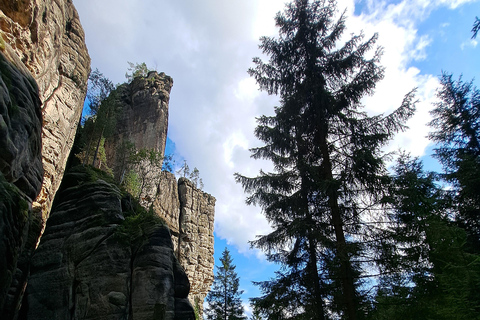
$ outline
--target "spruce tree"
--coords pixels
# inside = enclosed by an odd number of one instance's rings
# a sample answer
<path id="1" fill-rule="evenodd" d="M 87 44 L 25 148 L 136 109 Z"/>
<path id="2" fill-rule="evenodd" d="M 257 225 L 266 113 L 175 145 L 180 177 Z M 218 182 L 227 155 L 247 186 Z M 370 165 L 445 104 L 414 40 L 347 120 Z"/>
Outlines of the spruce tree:
<path id="1" fill-rule="evenodd" d="M 380 255 L 382 275 L 377 285 L 378 290 L 372 319 L 380 320 L 411 319 L 479 319 L 480 315 L 478 284 L 480 280 L 480 258 L 466 251 L 466 233 L 450 220 L 451 197 L 436 184 L 436 174 L 423 171 L 421 162 L 417 159 L 411 159 L 403 153 L 397 162 L 388 192 L 384 199 L 386 204 L 392 205 L 389 216 L 391 224 L 386 227 L 384 240 L 377 251 Z"/>
<path id="2" fill-rule="evenodd" d="M 276 24 L 279 28 L 279 38 L 262 37 L 260 47 L 271 60 L 264 62 L 259 58 L 254 58 L 255 68 L 248 70 L 263 91 L 280 96 L 280 106 L 275 107 L 275 115 L 259 117 L 255 134 L 266 145 L 252 149 L 252 157 L 271 160 L 274 166 L 274 172 L 260 172 L 259 176 L 251 178 L 236 174 L 236 178 L 250 195 L 246 203 L 260 205 L 273 230 L 270 234 L 259 236 L 252 244 L 265 251 L 268 259 L 281 264 L 282 268 L 274 279 L 259 283 L 264 295 L 252 301 L 267 319 L 328 319 L 335 317 L 352 320 L 364 318 L 365 294 L 361 293 L 362 264 L 368 254 L 368 244 L 372 231 L 363 219 L 374 205 L 382 191 L 386 172 L 381 148 L 400 130 L 404 129 L 404 121 L 413 114 L 413 92 L 408 94 L 399 108 L 389 116 L 380 115 L 371 117 L 361 110 L 361 99 L 366 95 L 373 93 L 376 83 L 383 78 L 383 69 L 378 65 L 381 53 L 379 47 L 366 59 L 367 52 L 374 50 L 377 34 L 365 41 L 363 35 L 355 35 L 342 45 L 340 38 L 345 28 L 345 14 L 336 19 L 335 1 L 321 1 L 295 0 L 276 16 Z"/>
<path id="3" fill-rule="evenodd" d="M 225 248 L 220 259 L 220 265 L 216 266 L 217 270 L 212 287 L 208 294 L 206 299 L 208 306 L 205 313 L 208 320 L 246 320 L 240 296 L 244 291 L 239 290 L 239 278 L 235 270 L 236 266 L 232 263 L 233 261 L 227 248 Z"/>
<path id="4" fill-rule="evenodd" d="M 441 87 L 438 93 L 439 101 L 432 113 L 434 118 L 430 124 L 434 130 L 430 135 L 431 139 L 437 143 L 434 156 L 440 161 L 444 170 L 444 178 L 452 185 L 452 192 L 455 200 L 453 209 L 456 213 L 456 221 L 467 231 L 470 250 L 475 253 L 480 253 L 480 130 L 480 90 L 473 86 L 473 82 L 463 82 L 461 78 L 457 81 L 452 79 L 452 75 L 444 73 L 441 78 Z"/>

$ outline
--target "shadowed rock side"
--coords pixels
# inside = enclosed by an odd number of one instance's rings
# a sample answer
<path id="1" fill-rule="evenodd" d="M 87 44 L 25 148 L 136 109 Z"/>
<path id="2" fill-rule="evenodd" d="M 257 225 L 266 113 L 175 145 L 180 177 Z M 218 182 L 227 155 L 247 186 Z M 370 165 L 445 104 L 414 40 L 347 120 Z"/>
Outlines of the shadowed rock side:
<path id="1" fill-rule="evenodd" d="M 135 212 L 141 207 L 135 205 L 128 196 L 123 196 L 115 185 L 104 180 L 110 180 L 98 171 L 77 167 L 66 175 L 58 194 L 40 244 L 32 260 L 31 274 L 22 308 L 20 319 L 44 320 L 57 319 L 101 319 L 194 319 L 194 311 L 187 298 L 190 286 L 184 271 L 175 258 L 169 231 L 153 214 Z"/>
<path id="2" fill-rule="evenodd" d="M 38 84 L 40 98 L 42 105 L 43 124 L 42 129 L 43 143 L 42 147 L 43 165 L 45 170 L 42 190 L 37 199 L 35 206 L 36 210 L 42 211 L 44 222 L 47 219 L 51 204 L 62 179 L 65 165 L 73 143 L 77 126 L 80 119 L 86 92 L 88 74 L 90 70 L 90 60 L 84 40 L 84 33 L 74 6 L 70 0 L 19 0 L 17 1 L 0 1 L 0 36 L 5 42 L 6 47 L 11 48 L 30 72 Z"/>
<path id="3" fill-rule="evenodd" d="M 8 52 L 6 47 L 3 51 L 9 58 L 0 52 L 0 319 L 12 319 L 21 300 L 28 271 L 29 259 L 35 247 L 42 224 L 41 215 L 34 213 L 31 208 L 31 203 L 41 189 L 43 171 L 41 157 L 41 122 L 40 101 L 36 84 L 14 52 Z"/>

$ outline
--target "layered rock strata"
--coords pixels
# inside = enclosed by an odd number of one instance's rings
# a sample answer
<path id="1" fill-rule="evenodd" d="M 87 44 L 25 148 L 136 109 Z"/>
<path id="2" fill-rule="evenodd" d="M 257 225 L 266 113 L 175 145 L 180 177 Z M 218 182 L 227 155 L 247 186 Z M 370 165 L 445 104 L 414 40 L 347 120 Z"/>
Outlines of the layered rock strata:
<path id="1" fill-rule="evenodd" d="M 81 26 L 77 12 L 70 0 L 20 0 L 16 1 L 0 1 L 0 37 L 16 54 L 37 82 L 42 106 L 43 123 L 42 130 L 43 143 L 42 148 L 44 176 L 42 189 L 34 205 L 36 210 L 41 211 L 45 223 L 48 216 L 53 199 L 61 181 L 68 156 L 73 143 L 77 126 L 80 119 L 87 86 L 87 80 L 90 69 L 90 60 L 84 40 L 84 32 Z"/>
<path id="2" fill-rule="evenodd" d="M 138 213 L 135 205 L 128 196 L 122 196 L 118 188 L 99 172 L 76 167 L 72 172 L 67 173 L 57 197 L 40 244 L 32 260 L 31 274 L 21 313 L 25 319 L 45 320 L 56 319 L 89 319 L 93 320 L 112 319 L 177 319 L 194 320 L 194 310 L 187 299 L 189 288 L 188 278 L 176 259 L 170 237 L 169 229 L 148 213 Z"/>
<path id="3" fill-rule="evenodd" d="M 161 166 L 152 167 L 147 160 L 129 168 L 124 165 L 125 153 L 118 150 L 124 150 L 124 143 L 128 141 L 133 145 L 136 150 L 145 149 L 157 151 L 163 157 L 167 138 L 169 95 L 174 81 L 164 73 L 150 72 L 147 77 L 137 77 L 129 84 L 121 85 L 115 92 L 121 105 L 115 134 L 105 142 L 105 147 L 108 165 L 113 168 L 117 180 L 121 180 L 126 170 L 134 169 L 142 182 L 142 190 L 139 196 L 141 204 L 147 209 L 152 207 L 158 216 L 162 217 L 168 225 L 172 234 L 172 239 L 177 257 L 180 262 L 185 269 L 192 285 L 190 299 L 193 304 L 198 303 L 201 307 L 213 281 L 213 242 L 214 210 L 215 198 L 208 194 L 198 189 L 186 179 L 177 180 L 172 173 L 161 171 Z"/>
<path id="4" fill-rule="evenodd" d="M 42 122 L 38 89 L 34 80 L 13 51 L 3 44 L 0 54 L 0 319 L 13 319 L 14 315 L 20 304 L 28 273 L 30 257 L 35 247 L 42 224 L 42 217 L 32 211 L 31 203 L 41 189 L 43 172 L 41 153 L 41 126 Z"/>

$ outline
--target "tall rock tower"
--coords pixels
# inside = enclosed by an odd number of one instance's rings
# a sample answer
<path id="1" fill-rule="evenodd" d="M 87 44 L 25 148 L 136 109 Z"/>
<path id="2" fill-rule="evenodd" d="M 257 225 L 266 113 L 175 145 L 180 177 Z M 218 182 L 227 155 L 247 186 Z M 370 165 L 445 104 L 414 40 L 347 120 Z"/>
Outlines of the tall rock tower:
<path id="1" fill-rule="evenodd" d="M 152 207 L 156 214 L 163 218 L 169 227 L 177 258 L 185 270 L 190 281 L 191 287 L 189 298 L 192 304 L 201 307 L 213 281 L 213 269 L 214 265 L 213 250 L 213 235 L 215 198 L 195 187 L 193 183 L 183 177 L 178 180 L 171 172 L 162 171 L 158 168 L 151 168 L 146 178 L 150 181 L 140 194 L 140 201 L 146 209 Z M 125 155 L 121 154 L 122 146 L 127 141 L 134 145 L 135 149 L 150 149 L 164 155 L 168 125 L 168 112 L 170 92 L 173 84 L 172 78 L 164 74 L 152 71 L 145 77 L 136 77 L 131 83 L 122 85 L 117 90 L 118 98 L 121 104 L 120 116 L 117 122 L 115 134 L 104 143 L 109 166 L 114 169 L 115 177 L 120 178 L 124 173 L 124 166 L 118 164 Z M 148 162 L 143 165 L 148 166 Z"/>

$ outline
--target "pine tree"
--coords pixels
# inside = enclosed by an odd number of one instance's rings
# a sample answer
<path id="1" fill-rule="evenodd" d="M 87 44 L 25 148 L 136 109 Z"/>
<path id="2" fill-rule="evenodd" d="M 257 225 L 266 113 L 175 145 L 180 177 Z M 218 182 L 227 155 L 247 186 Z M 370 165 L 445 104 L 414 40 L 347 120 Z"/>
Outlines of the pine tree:
<path id="1" fill-rule="evenodd" d="M 435 156 L 443 166 L 445 180 L 451 183 L 453 194 L 455 198 L 455 208 L 453 208 L 457 213 L 456 218 L 459 223 L 467 232 L 471 252 L 480 253 L 480 192 L 480 135 L 480 91 L 470 82 L 464 83 L 461 78 L 457 81 L 452 80 L 452 75 L 444 73 L 441 78 L 441 88 L 438 93 L 439 101 L 432 113 L 434 118 L 430 124 L 434 130 L 429 136 L 438 145 L 435 149 Z"/>
<path id="2" fill-rule="evenodd" d="M 279 38 L 262 37 L 260 48 L 271 58 L 267 64 L 259 58 L 254 58 L 255 67 L 248 72 L 254 77 L 262 90 L 279 95 L 281 105 L 275 108 L 275 116 L 260 116 L 255 134 L 266 145 L 252 149 L 252 157 L 272 160 L 274 172 L 262 172 L 252 179 L 236 173 L 236 178 L 250 195 L 247 199 L 247 204 L 259 204 L 274 230 L 269 234 L 261 236 L 252 244 L 265 251 L 269 260 L 280 263 L 283 267 L 272 280 L 259 283 L 264 296 L 252 300 L 267 319 L 327 319 L 338 316 L 351 320 L 363 318 L 365 296 L 360 290 L 363 260 L 367 254 L 367 241 L 372 231 L 362 219 L 381 193 L 386 172 L 381 149 L 395 133 L 404 128 L 403 122 L 413 114 L 413 92 L 406 96 L 400 108 L 388 116 L 381 115 L 372 117 L 361 111 L 361 98 L 372 93 L 376 83 L 383 77 L 383 70 L 378 64 L 382 49 L 377 49 L 369 60 L 365 56 L 375 45 L 377 35 L 363 42 L 363 35 L 354 36 L 339 48 L 339 40 L 345 28 L 345 14 L 335 21 L 335 1 L 321 1 L 295 0 L 276 16 L 276 24 L 279 28 Z"/>
<path id="3" fill-rule="evenodd" d="M 243 291 L 239 290 L 239 278 L 235 270 L 236 266 L 232 264 L 233 261 L 227 248 L 225 248 L 220 259 L 220 264 L 217 268 L 217 272 L 214 279 L 213 285 L 206 299 L 208 306 L 205 312 L 208 320 L 246 320 L 246 318 L 240 297 Z"/>
<path id="4" fill-rule="evenodd" d="M 377 320 L 414 319 L 478 319 L 480 315 L 480 295 L 478 291 L 478 284 L 480 280 L 480 258 L 466 252 L 465 243 L 466 235 L 464 231 L 453 223 L 449 218 L 451 197 L 436 185 L 436 174 L 424 172 L 421 163 L 418 159 L 411 159 L 403 153 L 396 164 L 388 194 L 383 200 L 391 206 L 390 219 L 391 223 L 385 230 L 385 240 L 377 252 L 381 254 L 378 258 L 383 274 L 379 281 L 374 313 L 372 318 Z"/>
<path id="5" fill-rule="evenodd" d="M 472 28 L 472 34 L 473 32 L 472 39 L 475 39 L 477 37 L 478 33 L 480 30 L 480 20 L 477 16 L 476 19 Z"/>

